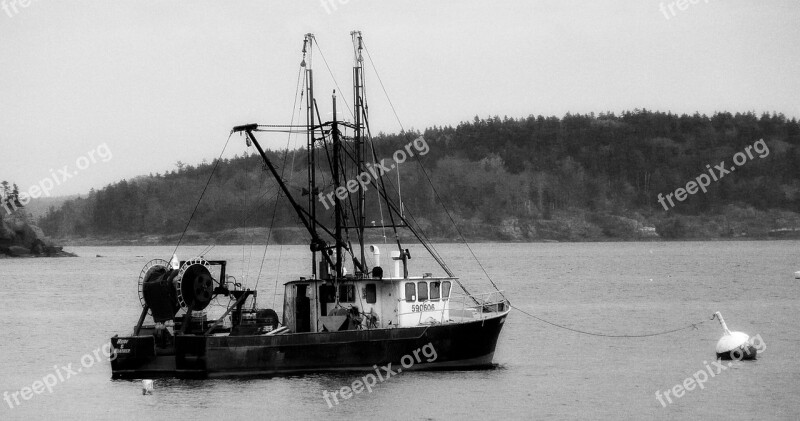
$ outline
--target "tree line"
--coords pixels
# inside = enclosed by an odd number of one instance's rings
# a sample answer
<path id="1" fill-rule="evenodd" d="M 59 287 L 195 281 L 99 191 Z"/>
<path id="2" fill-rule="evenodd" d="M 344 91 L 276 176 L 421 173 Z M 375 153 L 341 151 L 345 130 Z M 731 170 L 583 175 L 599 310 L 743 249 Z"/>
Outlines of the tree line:
<path id="1" fill-rule="evenodd" d="M 778 229 L 800 227 L 796 210 L 800 204 L 800 123 L 781 114 L 728 113 L 683 115 L 637 109 L 623 113 L 567 114 L 563 117 L 479 118 L 454 126 L 432 127 L 420 132 L 377 135 L 373 140 L 376 156 L 387 158 L 422 134 L 431 151 L 400 166 L 399 175 L 404 206 L 428 235 L 453 240 L 457 234 L 442 203 L 467 238 L 499 240 L 555 240 L 634 239 L 653 235 L 651 227 L 662 238 L 707 238 L 768 235 Z M 260 157 L 252 154 L 193 166 L 178 163 L 176 170 L 117 182 L 51 209 L 38 223 L 48 234 L 56 237 L 129 236 L 180 233 L 193 213 L 190 229 L 207 232 L 247 227 L 299 227 L 295 214 L 264 170 Z M 709 186 L 706 193 L 696 194 L 667 211 L 656 201 L 659 193 L 668 194 L 722 161 L 730 163 L 733 156 L 761 138 L 769 146 L 770 156 L 753 161 Z M 307 203 L 305 151 L 267 151 L 272 161 L 277 163 L 300 203 Z M 315 193 L 331 191 L 330 173 L 321 169 Z M 384 210 L 377 199 L 366 204 L 372 223 Z M 317 162 L 325 162 L 326 154 L 320 149 Z M 318 208 L 324 218 L 332 218 L 329 211 Z M 396 185 L 396 173 L 386 176 Z M 214 175 L 206 188 L 206 182 L 214 167 Z M 194 208 L 205 187 L 204 199 Z"/>

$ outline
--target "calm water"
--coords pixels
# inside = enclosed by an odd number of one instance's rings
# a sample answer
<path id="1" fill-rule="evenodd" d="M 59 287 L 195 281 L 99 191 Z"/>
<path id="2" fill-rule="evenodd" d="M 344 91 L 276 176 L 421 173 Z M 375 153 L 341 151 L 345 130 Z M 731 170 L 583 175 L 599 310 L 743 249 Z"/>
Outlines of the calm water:
<path id="1" fill-rule="evenodd" d="M 731 329 L 760 335 L 767 347 L 757 362 L 737 363 L 663 408 L 654 392 L 670 389 L 714 361 L 714 347 L 722 332 L 716 321 L 670 335 L 630 339 L 594 337 L 561 330 L 512 311 L 500 338 L 495 358 L 499 368 L 489 371 L 405 373 L 378 384 L 371 394 L 362 393 L 330 409 L 322 398 L 322 390 L 336 390 L 358 378 L 356 373 L 267 379 L 193 381 L 157 380 L 153 396 L 142 396 L 139 382 L 111 381 L 108 361 L 96 362 L 91 354 L 117 332 L 129 333 L 140 314 L 135 282 L 143 265 L 152 257 L 170 258 L 172 247 L 73 247 L 81 257 L 73 259 L 0 260 L 3 285 L 0 295 L 0 354 L 2 361 L 0 392 L 12 393 L 64 370 L 53 366 L 79 368 L 83 359 L 88 367 L 12 409 L 0 401 L 0 419 L 173 419 L 181 417 L 218 420 L 244 416 L 259 419 L 716 419 L 800 419 L 800 328 L 798 324 L 800 281 L 793 280 L 793 272 L 800 269 L 800 242 L 599 243 L 583 244 L 484 244 L 472 246 L 488 271 L 515 305 L 551 321 L 580 329 L 611 334 L 640 334 L 661 331 L 707 320 L 714 311 L 721 311 Z M 259 285 L 261 303 L 271 304 L 276 280 L 305 273 L 305 247 L 269 247 Z M 232 247 L 215 247 L 206 257 L 230 259 L 230 272 L 253 288 L 264 248 Z M 491 289 L 464 246 L 446 245 L 438 247 L 475 293 Z M 433 265 L 412 249 L 412 273 L 432 271 Z M 186 259 L 204 248 L 181 247 L 178 254 Z"/>

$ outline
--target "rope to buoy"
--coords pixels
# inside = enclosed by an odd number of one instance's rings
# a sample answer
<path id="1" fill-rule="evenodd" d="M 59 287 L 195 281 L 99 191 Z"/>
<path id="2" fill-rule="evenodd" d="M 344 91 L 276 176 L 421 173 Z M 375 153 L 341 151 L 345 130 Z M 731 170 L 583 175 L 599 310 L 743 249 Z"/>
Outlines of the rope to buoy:
<path id="1" fill-rule="evenodd" d="M 594 336 L 616 338 L 635 338 L 650 337 L 668 334 L 692 328 L 697 330 L 697 326 L 708 321 L 705 320 L 682 327 L 660 332 L 646 334 L 632 335 L 614 335 L 584 331 L 572 328 L 555 323 L 541 318 L 512 305 L 511 307 L 516 310 L 539 321 L 546 323 L 555 327 L 578 333 Z"/>

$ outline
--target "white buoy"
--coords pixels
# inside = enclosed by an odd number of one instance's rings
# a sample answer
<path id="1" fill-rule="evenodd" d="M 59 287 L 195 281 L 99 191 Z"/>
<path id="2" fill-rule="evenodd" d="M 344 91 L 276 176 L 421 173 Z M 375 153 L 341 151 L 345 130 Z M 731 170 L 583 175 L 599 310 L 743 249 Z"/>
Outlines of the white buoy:
<path id="1" fill-rule="evenodd" d="M 757 349 L 749 342 L 750 338 L 746 333 L 740 332 L 731 332 L 728 328 L 720 312 L 715 312 L 711 319 L 717 318 L 722 326 L 724 333 L 716 345 L 716 354 L 719 359 L 728 360 L 732 359 L 737 360 L 749 360 L 756 359 Z"/>
<path id="2" fill-rule="evenodd" d="M 794 273 L 795 279 L 800 279 L 800 271 L 798 271 Z"/>
<path id="3" fill-rule="evenodd" d="M 153 380 L 145 379 L 143 380 L 142 381 L 142 394 L 145 395 L 152 395 L 153 391 Z"/>

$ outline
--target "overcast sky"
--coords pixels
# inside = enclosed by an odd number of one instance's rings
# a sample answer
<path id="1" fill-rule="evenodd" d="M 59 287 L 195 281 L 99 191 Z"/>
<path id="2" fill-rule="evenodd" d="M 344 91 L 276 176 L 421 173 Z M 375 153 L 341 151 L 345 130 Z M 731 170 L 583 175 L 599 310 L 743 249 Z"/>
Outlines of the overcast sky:
<path id="1" fill-rule="evenodd" d="M 14 180 L 23 191 L 66 166 L 74 175 L 54 188 L 51 195 L 83 193 L 124 178 L 174 169 L 177 161 L 195 163 L 218 156 L 232 126 L 247 123 L 286 123 L 291 119 L 303 34 L 313 32 L 344 93 L 344 99 L 350 102 L 351 54 L 350 30 L 360 29 L 404 126 L 417 129 L 495 115 L 515 117 L 628 110 L 642 108 L 680 113 L 727 111 L 781 112 L 790 117 L 800 117 L 800 5 L 796 0 L 774 1 L 689 0 L 683 7 L 658 0 L 582 1 L 347 0 L 312 0 L 260 1 L 73 1 L 33 0 L 24 8 L 21 0 L 0 0 L 0 59 L 0 179 Z M 373 131 L 397 132 L 398 127 L 373 74 L 367 73 Z M 317 98 L 324 113 L 328 111 L 333 83 L 317 50 L 314 62 Z M 76 169 L 76 162 L 105 143 L 113 158 Z M 245 152 L 244 144 L 235 137 L 226 155 Z M 286 146 L 285 139 L 268 141 L 270 147 Z"/>

